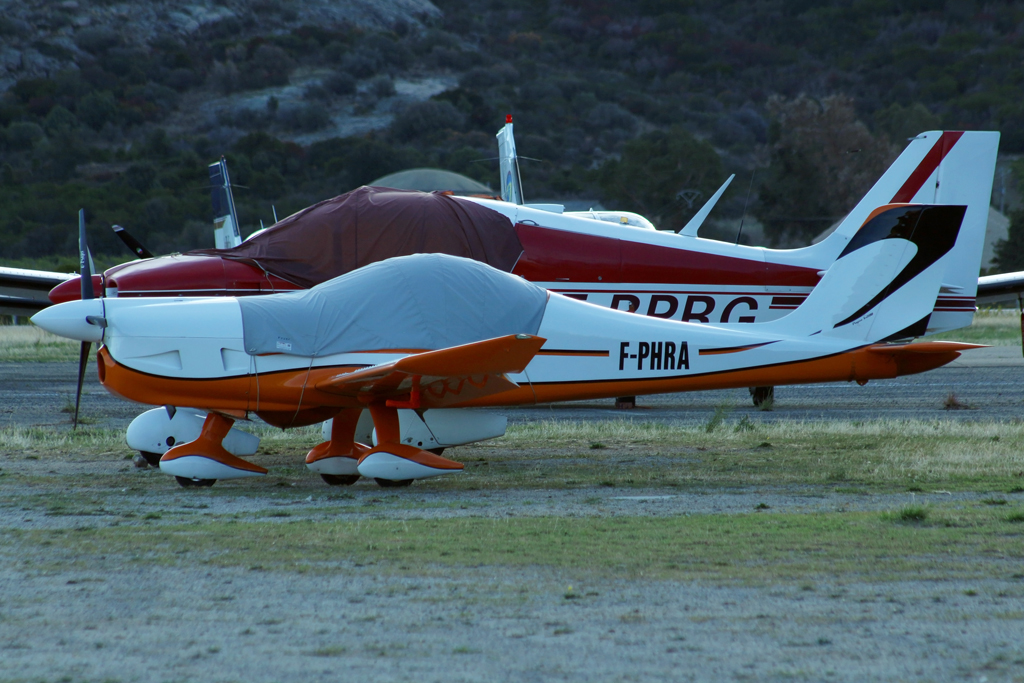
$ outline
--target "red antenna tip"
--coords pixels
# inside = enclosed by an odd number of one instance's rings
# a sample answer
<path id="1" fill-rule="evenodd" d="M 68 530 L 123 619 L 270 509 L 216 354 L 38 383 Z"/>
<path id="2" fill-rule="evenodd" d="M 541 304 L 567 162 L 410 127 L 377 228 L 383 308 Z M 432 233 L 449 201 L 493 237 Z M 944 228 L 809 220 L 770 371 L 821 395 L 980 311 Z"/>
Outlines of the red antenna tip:
<path id="1" fill-rule="evenodd" d="M 507 114 L 506 117 L 506 124 L 511 124 L 512 122 L 512 116 L 511 114 Z"/>

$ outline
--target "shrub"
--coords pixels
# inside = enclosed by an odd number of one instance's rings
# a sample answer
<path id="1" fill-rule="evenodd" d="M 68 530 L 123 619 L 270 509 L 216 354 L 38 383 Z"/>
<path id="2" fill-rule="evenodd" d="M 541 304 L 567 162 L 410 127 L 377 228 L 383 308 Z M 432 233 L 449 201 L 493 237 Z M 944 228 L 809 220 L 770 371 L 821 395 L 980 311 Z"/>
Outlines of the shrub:
<path id="1" fill-rule="evenodd" d="M 97 131 L 101 129 L 105 123 L 114 121 L 117 117 L 117 103 L 112 93 L 108 91 L 91 93 L 80 100 L 76 108 L 77 118 Z"/>
<path id="2" fill-rule="evenodd" d="M 927 507 L 919 505 L 906 505 L 894 514 L 888 516 L 894 521 L 904 523 L 919 523 L 925 521 L 929 515 L 929 511 Z"/>
<path id="3" fill-rule="evenodd" d="M 54 96 L 57 91 L 57 83 L 49 79 L 41 78 L 33 78 L 29 79 L 21 79 L 11 87 L 10 91 L 23 103 L 28 103 L 34 100 Z"/>
<path id="4" fill-rule="evenodd" d="M 108 27 L 91 27 L 85 28 L 77 32 L 74 39 L 77 46 L 84 51 L 95 54 L 103 52 L 121 43 L 120 38 L 116 31 Z"/>
<path id="5" fill-rule="evenodd" d="M 37 124 L 30 122 L 14 122 L 9 125 L 6 132 L 7 143 L 10 148 L 16 150 L 21 150 L 30 149 L 41 140 L 45 138 L 44 129 Z"/>
<path id="6" fill-rule="evenodd" d="M 318 130 L 330 124 L 330 116 L 326 108 L 318 104 L 306 105 L 289 107 L 281 110 L 278 115 L 278 120 L 284 125 L 289 128 L 301 131 L 310 132 Z"/>
<path id="7" fill-rule="evenodd" d="M 239 88 L 240 84 L 240 73 L 236 64 L 232 61 L 215 62 L 210 75 L 210 83 L 224 94 L 230 94 Z"/>
<path id="8" fill-rule="evenodd" d="M 445 130 L 461 130 L 464 124 L 464 117 L 450 102 L 442 101 L 426 101 L 410 105 L 396 117 L 391 126 L 391 130 L 394 136 L 402 141 L 409 141 Z"/>
<path id="9" fill-rule="evenodd" d="M 57 133 L 68 132 L 78 128 L 79 124 L 78 118 L 72 113 L 62 106 L 55 106 L 49 113 L 44 121 L 43 126 L 48 135 L 53 135 Z"/>
<path id="10" fill-rule="evenodd" d="M 380 55 L 372 51 L 367 52 L 349 52 L 342 60 L 342 70 L 350 74 L 355 78 L 360 79 L 368 78 L 376 73 L 380 67 Z"/>
<path id="11" fill-rule="evenodd" d="M 167 73 L 163 80 L 167 86 L 179 91 L 183 91 L 199 84 L 200 80 L 199 75 L 191 69 L 187 68 L 174 68 Z"/>
<path id="12" fill-rule="evenodd" d="M 395 85 L 391 78 L 384 76 L 380 76 L 372 80 L 368 87 L 368 91 L 374 96 L 380 99 L 396 95 Z"/>
<path id="13" fill-rule="evenodd" d="M 276 46 L 264 44 L 257 48 L 250 59 L 242 64 L 240 68 L 240 80 L 242 87 L 256 89 L 287 84 L 291 71 L 295 68 L 295 63 L 284 50 Z"/>
<path id="14" fill-rule="evenodd" d="M 320 101 L 325 101 L 330 99 L 332 94 L 328 88 L 321 83 L 314 83 L 309 85 L 304 89 L 303 96 L 303 100 Z"/>
<path id="15" fill-rule="evenodd" d="M 339 71 L 327 77 L 323 82 L 323 86 L 332 93 L 336 95 L 350 95 L 356 92 L 356 81 L 351 75 Z"/>
<path id="16" fill-rule="evenodd" d="M 627 139 L 632 136 L 637 126 L 636 118 L 629 112 L 617 104 L 606 102 L 598 104 L 591 109 L 586 118 L 587 123 L 595 133 L 599 133 L 617 141 Z"/>

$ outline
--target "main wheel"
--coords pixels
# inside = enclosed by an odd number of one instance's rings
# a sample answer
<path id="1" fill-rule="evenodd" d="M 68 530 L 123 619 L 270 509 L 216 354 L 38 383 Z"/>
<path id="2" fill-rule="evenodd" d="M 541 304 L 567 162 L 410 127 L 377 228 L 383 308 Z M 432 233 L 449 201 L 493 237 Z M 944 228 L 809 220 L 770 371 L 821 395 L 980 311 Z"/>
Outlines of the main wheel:
<path id="1" fill-rule="evenodd" d="M 400 487 L 406 487 L 412 484 L 413 480 L 412 479 L 402 480 L 392 480 L 380 478 L 375 478 L 376 483 L 380 486 L 385 488 Z"/>
<path id="2" fill-rule="evenodd" d="M 769 402 L 774 402 L 774 387 L 772 386 L 763 387 L 753 387 L 749 388 L 754 406 L 761 408 L 760 407 Z"/>
<path id="3" fill-rule="evenodd" d="M 140 451 L 139 453 L 146 461 L 150 466 L 155 468 L 159 468 L 160 459 L 162 458 L 161 454 L 152 452 Z"/>
<path id="4" fill-rule="evenodd" d="M 216 481 L 216 479 L 195 479 L 178 476 L 174 476 L 179 485 L 185 488 L 200 487 L 211 487 Z"/>
<path id="5" fill-rule="evenodd" d="M 356 474 L 352 475 L 337 475 L 320 473 L 320 477 L 329 485 L 334 486 L 348 486 L 354 484 L 360 479 L 360 475 Z"/>

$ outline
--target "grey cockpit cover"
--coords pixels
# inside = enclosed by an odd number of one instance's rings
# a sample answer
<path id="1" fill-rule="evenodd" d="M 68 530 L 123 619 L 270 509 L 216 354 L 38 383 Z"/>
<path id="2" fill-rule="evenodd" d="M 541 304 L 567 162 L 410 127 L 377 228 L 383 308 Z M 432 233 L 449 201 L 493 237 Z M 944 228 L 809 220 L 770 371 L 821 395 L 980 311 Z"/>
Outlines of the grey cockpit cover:
<path id="1" fill-rule="evenodd" d="M 274 353 L 317 357 L 352 351 L 392 349 L 435 350 L 511 334 L 537 334 L 546 305 L 547 291 L 522 279 L 473 260 L 441 254 L 419 254 L 384 260 L 361 268 L 307 290 L 237 299 L 241 308 L 245 346 L 250 355 Z"/>

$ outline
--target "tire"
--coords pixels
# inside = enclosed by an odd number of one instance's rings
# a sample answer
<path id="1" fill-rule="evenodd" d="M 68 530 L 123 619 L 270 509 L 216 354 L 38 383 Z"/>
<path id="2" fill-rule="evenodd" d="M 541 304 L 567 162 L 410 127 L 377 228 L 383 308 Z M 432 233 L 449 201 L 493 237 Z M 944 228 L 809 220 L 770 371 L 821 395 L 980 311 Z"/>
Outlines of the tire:
<path id="1" fill-rule="evenodd" d="M 210 487 L 218 480 L 214 479 L 194 479 L 178 476 L 174 476 L 180 486 L 184 488 L 203 487 Z"/>
<path id="2" fill-rule="evenodd" d="M 154 468 L 159 468 L 160 458 L 161 460 L 162 455 L 158 453 L 149 452 L 143 451 L 139 451 L 140 455 L 144 458 L 149 465 Z"/>
<path id="3" fill-rule="evenodd" d="M 766 387 L 753 387 L 749 388 L 752 399 L 753 405 L 760 408 L 767 402 L 774 402 L 774 386 L 768 386 Z"/>
<path id="4" fill-rule="evenodd" d="M 332 486 L 349 486 L 355 484 L 360 479 L 360 475 L 356 474 L 352 475 L 341 475 L 325 474 L 321 473 L 320 475 L 324 482 Z"/>
<path id="5" fill-rule="evenodd" d="M 412 479 L 402 480 L 392 480 L 379 478 L 375 478 L 376 483 L 383 488 L 391 488 L 406 487 L 411 485 L 413 481 Z"/>
<path id="6" fill-rule="evenodd" d="M 440 456 L 442 455 L 445 450 L 445 447 L 437 447 L 439 448 L 425 449 L 429 452 L 435 455 Z"/>

